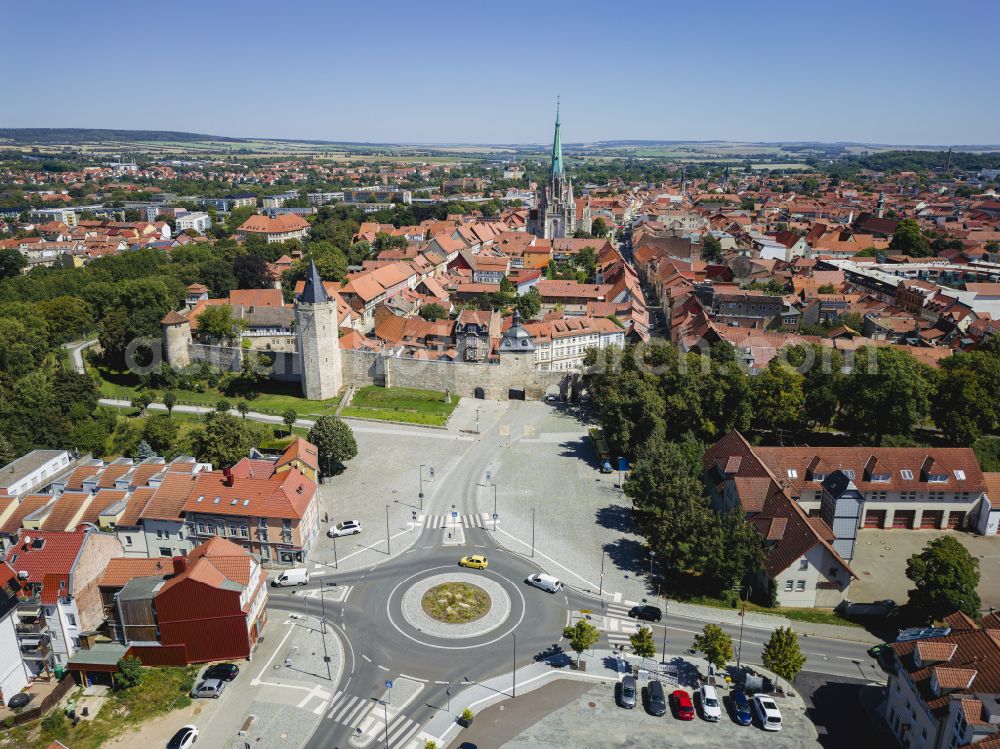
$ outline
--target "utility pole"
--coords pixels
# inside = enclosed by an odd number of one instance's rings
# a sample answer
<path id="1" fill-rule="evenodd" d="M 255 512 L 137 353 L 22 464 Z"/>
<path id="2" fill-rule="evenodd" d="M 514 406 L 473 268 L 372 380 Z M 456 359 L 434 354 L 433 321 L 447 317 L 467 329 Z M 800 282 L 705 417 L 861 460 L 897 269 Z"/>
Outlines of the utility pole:
<path id="1" fill-rule="evenodd" d="M 535 508 L 532 508 L 532 514 L 531 537 L 531 557 L 534 558 L 535 548 Z"/>
<path id="2" fill-rule="evenodd" d="M 326 665 L 328 674 L 328 681 L 332 681 L 332 676 L 330 662 L 330 658 L 328 654 L 326 638 L 325 603 L 325 598 L 324 594 L 325 588 L 325 583 L 321 583 L 320 591 L 321 593 L 321 616 L 320 621 L 321 627 L 321 631 L 324 653 L 324 661 Z"/>
<path id="3" fill-rule="evenodd" d="M 604 570 L 605 564 L 606 550 L 602 545 L 601 571 L 600 574 L 600 582 L 599 597 L 603 596 L 603 581 L 605 574 Z"/>
<path id="4" fill-rule="evenodd" d="M 655 556 L 655 552 L 652 550 L 650 550 L 650 578 L 652 578 L 653 574 L 653 568 Z"/>
<path id="5" fill-rule="evenodd" d="M 739 670 L 741 663 L 741 655 L 743 639 L 743 631 L 745 618 L 746 604 L 752 594 L 752 587 L 748 585 L 748 591 L 746 599 L 740 598 L 741 605 L 740 618 L 740 630 L 739 643 L 737 653 L 737 669 Z"/>
<path id="6" fill-rule="evenodd" d="M 423 480 L 423 474 L 424 464 L 421 464 L 419 468 L 419 491 L 418 495 L 420 511 L 422 511 L 422 503 L 424 495 L 422 486 Z"/>
<path id="7" fill-rule="evenodd" d="M 390 505 L 385 505 L 386 513 L 386 527 L 387 553 L 391 554 L 390 526 L 389 525 L 389 515 Z"/>
<path id="8" fill-rule="evenodd" d="M 335 569 L 339 569 L 337 554 L 336 541 L 337 537 L 333 535 L 333 541 L 334 563 Z"/>
<path id="9" fill-rule="evenodd" d="M 513 642 L 512 669 L 512 698 L 516 697 L 516 633 L 512 632 Z"/>
<path id="10" fill-rule="evenodd" d="M 495 533 L 497 529 L 497 487 L 495 483 L 493 483 L 494 503 L 493 513 L 494 529 Z"/>

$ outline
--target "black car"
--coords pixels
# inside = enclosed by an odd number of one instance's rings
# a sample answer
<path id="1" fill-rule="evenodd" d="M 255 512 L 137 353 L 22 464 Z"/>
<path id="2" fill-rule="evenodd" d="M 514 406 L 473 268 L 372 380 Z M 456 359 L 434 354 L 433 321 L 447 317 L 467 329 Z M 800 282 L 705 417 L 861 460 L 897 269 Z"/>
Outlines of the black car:
<path id="1" fill-rule="evenodd" d="M 662 617 L 662 612 L 660 608 L 650 605 L 641 605 L 632 608 L 628 613 L 631 618 L 655 622 L 661 621 Z"/>
<path id="2" fill-rule="evenodd" d="M 239 672 L 239 668 L 235 664 L 229 663 L 221 663 L 210 666 L 202 677 L 204 679 L 216 679 L 227 682 L 235 679 Z"/>
<path id="3" fill-rule="evenodd" d="M 659 717 L 666 714 L 667 707 L 664 693 L 661 682 L 654 680 L 649 682 L 646 692 L 647 698 L 646 709 L 651 715 Z"/>
<path id="4" fill-rule="evenodd" d="M 12 696 L 7 702 L 7 708 L 14 709 L 22 708 L 28 705 L 34 695 L 29 693 L 21 692 Z"/>

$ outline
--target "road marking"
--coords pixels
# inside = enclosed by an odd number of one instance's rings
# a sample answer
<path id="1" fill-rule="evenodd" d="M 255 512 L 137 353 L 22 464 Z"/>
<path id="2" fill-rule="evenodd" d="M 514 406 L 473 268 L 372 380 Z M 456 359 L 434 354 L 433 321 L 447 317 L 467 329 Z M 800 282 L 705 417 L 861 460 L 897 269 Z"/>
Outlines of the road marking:
<path id="1" fill-rule="evenodd" d="M 315 715 L 322 715 L 326 708 L 326 706 L 330 703 L 326 702 L 322 703 L 312 710 Z"/>
<path id="2" fill-rule="evenodd" d="M 436 681 L 433 683 L 441 685 L 442 684 L 450 684 L 450 682 L 446 681 Z"/>
<path id="3" fill-rule="evenodd" d="M 382 665 L 378 665 L 378 668 L 386 672 L 389 672 L 390 669 Z"/>
<path id="4" fill-rule="evenodd" d="M 289 627 L 285 635 L 282 639 L 278 646 L 264 665 L 259 673 L 263 673 L 269 668 L 271 663 L 282 648 L 285 642 L 293 631 L 293 627 Z M 256 676 L 251 682 L 251 686 L 256 686 L 262 683 Z"/>
<path id="5" fill-rule="evenodd" d="M 372 663 L 372 659 L 367 656 L 366 654 L 362 654 L 362 658 L 367 661 L 367 662 Z"/>
<path id="6" fill-rule="evenodd" d="M 849 657 L 841 656 L 836 656 L 836 658 L 850 661 L 856 663 L 861 663 L 861 660 L 858 658 Z"/>
<path id="7" fill-rule="evenodd" d="M 407 674 L 400 673 L 398 678 L 405 678 L 417 682 L 428 683 L 428 680 L 410 676 L 406 675 Z"/>
<path id="8" fill-rule="evenodd" d="M 598 586 L 584 578 L 540 551 L 536 549 L 536 554 L 542 557 L 592 588 Z M 498 532 L 503 534 L 523 545 L 527 547 L 529 545 L 506 531 L 502 528 L 498 528 Z"/>

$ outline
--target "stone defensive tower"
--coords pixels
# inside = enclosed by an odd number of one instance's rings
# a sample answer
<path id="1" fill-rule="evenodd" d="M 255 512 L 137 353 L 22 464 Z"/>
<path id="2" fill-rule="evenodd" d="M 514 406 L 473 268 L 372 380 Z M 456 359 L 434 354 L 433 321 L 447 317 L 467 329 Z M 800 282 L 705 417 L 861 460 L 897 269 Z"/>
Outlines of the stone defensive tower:
<path id="1" fill-rule="evenodd" d="M 296 334 L 303 395 L 309 400 L 325 400 L 337 396 L 343 385 L 342 361 L 339 340 L 336 302 L 329 297 L 314 263 L 310 262 L 304 290 L 297 300 L 295 308 Z"/>
<path id="2" fill-rule="evenodd" d="M 192 343 L 191 329 L 189 320 L 174 310 L 170 310 L 161 321 L 161 326 L 163 333 L 163 339 L 165 347 L 164 354 L 167 363 L 172 367 L 177 369 L 185 367 L 190 363 L 190 347 Z"/>

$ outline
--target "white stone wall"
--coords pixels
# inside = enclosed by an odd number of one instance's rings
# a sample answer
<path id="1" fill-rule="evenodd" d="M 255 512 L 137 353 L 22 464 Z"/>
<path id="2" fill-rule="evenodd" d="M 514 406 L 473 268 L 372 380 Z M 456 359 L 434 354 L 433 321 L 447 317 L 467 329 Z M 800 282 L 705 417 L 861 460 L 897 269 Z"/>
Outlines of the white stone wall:
<path id="1" fill-rule="evenodd" d="M 13 609 L 8 616 L 0 621 L 0 691 L 5 701 L 25 687 L 28 683 L 29 671 L 22 660 L 16 637 L 15 630 L 16 609 Z"/>

